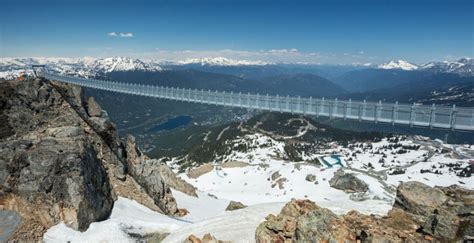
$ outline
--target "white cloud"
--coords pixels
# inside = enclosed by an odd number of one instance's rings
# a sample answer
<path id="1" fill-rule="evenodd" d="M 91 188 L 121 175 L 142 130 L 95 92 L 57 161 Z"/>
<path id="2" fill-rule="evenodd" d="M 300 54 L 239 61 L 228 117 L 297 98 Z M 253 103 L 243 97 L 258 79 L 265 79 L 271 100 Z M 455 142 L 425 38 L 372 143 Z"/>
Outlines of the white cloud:
<path id="1" fill-rule="evenodd" d="M 294 48 L 290 49 L 272 49 L 268 51 L 269 53 L 276 54 L 294 54 L 299 53 L 298 49 Z"/>
<path id="2" fill-rule="evenodd" d="M 134 37 L 133 33 L 129 32 L 125 32 L 127 33 L 120 33 L 120 37 L 131 38 L 129 37 Z"/>
<path id="3" fill-rule="evenodd" d="M 109 32 L 111 33 L 107 33 L 107 35 L 112 37 L 129 38 L 134 37 L 134 34 L 131 32 L 119 32 L 121 33 L 113 32 Z"/>

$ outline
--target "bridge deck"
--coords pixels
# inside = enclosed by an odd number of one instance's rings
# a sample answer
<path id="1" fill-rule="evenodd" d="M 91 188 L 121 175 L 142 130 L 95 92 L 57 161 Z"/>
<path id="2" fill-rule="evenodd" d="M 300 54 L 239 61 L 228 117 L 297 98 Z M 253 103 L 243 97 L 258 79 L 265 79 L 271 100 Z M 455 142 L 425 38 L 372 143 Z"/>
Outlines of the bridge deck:
<path id="1" fill-rule="evenodd" d="M 426 127 L 459 130 L 474 131 L 474 108 L 468 108 L 441 106 L 429 106 L 416 104 L 410 105 L 406 104 L 358 101 L 330 99 L 322 99 L 252 94 L 247 94 L 219 91 L 189 89 L 135 84 L 74 77 L 55 74 L 41 71 L 38 75 L 47 79 L 103 90 L 128 94 L 159 98 L 192 102 L 245 108 L 261 110 L 272 111 L 328 117 L 362 121 L 369 121 L 377 123 L 384 123 Z"/>

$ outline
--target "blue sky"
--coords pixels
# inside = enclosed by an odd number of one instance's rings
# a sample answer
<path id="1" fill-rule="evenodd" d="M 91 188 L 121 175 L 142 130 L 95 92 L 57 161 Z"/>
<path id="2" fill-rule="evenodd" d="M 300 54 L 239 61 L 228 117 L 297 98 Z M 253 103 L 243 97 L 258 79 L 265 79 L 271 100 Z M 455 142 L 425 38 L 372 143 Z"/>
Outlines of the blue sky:
<path id="1" fill-rule="evenodd" d="M 378 63 L 393 59 L 404 59 L 417 63 L 474 56 L 474 1 L 467 0 L 377 1 L 350 0 L 346 1 L 237 1 L 230 0 L 212 1 L 81 1 L 24 0 L 20 1 L 0 0 L 2 8 L 2 17 L 0 21 L 0 57 L 48 56 L 80 57 L 127 56 L 148 59 L 176 59 L 223 56 L 228 58 L 282 62 L 347 63 Z"/>

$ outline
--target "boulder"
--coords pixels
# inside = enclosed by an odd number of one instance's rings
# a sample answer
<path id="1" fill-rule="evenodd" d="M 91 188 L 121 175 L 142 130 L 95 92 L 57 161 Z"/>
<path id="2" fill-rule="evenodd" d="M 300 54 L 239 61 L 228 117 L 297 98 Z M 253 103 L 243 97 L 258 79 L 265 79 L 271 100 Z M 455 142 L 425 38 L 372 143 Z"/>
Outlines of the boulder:
<path id="1" fill-rule="evenodd" d="M 316 176 L 312 174 L 308 174 L 305 179 L 307 181 L 312 182 L 316 181 Z"/>
<path id="2" fill-rule="evenodd" d="M 202 242 L 205 243 L 216 243 L 218 242 L 216 238 L 212 235 L 209 233 L 205 234 L 202 238 Z"/>
<path id="3" fill-rule="evenodd" d="M 329 181 L 330 186 L 337 189 L 342 190 L 349 193 L 358 192 L 367 192 L 369 188 L 367 184 L 363 181 L 356 177 L 354 174 L 350 173 L 346 173 L 341 169 L 339 169 Z"/>
<path id="4" fill-rule="evenodd" d="M 226 211 L 232 211 L 248 207 L 240 202 L 234 201 L 230 201 L 228 207 L 227 205 Z"/>
<path id="5" fill-rule="evenodd" d="M 183 217 L 189 214 L 189 211 L 187 209 L 183 208 L 179 208 L 177 213 L 176 214 L 177 216 L 182 217 Z"/>
<path id="6" fill-rule="evenodd" d="M 193 235 L 189 235 L 184 242 L 187 243 L 202 243 L 202 242 L 197 236 Z"/>
<path id="7" fill-rule="evenodd" d="M 281 178 L 281 173 L 280 175 L 279 171 L 275 171 L 277 172 L 272 173 L 271 178 L 272 181 L 274 181 L 278 179 L 280 176 Z"/>
<path id="8" fill-rule="evenodd" d="M 474 192 L 457 186 L 443 187 L 430 187 L 420 182 L 413 181 L 409 182 L 401 183 L 397 189 L 396 200 L 395 198 L 394 208 L 399 208 L 413 215 L 419 225 L 418 229 L 439 239 L 448 240 L 452 240 L 459 236 L 463 236 L 468 234 L 473 231 L 474 225 L 470 224 L 469 216 L 474 206 Z"/>
<path id="9" fill-rule="evenodd" d="M 418 215 L 430 214 L 437 208 L 444 204 L 448 199 L 445 195 L 441 189 L 433 188 L 420 182 L 413 181 L 411 182 L 402 183 L 398 186 L 395 200 L 394 207 L 398 207 L 403 209 L 408 212 Z"/>

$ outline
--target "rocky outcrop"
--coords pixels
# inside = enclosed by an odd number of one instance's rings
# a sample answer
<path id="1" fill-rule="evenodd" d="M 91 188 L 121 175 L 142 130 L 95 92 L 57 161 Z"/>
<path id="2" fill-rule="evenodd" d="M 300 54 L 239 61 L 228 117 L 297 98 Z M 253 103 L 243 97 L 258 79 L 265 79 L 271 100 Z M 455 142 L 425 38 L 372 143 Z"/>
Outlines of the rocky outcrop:
<path id="1" fill-rule="evenodd" d="M 127 138 L 126 147 L 127 161 L 129 172 L 139 185 L 143 187 L 147 193 L 154 201 L 157 206 L 166 214 L 174 214 L 178 213 L 177 205 L 170 188 L 165 182 L 160 173 L 161 162 L 157 160 L 152 160 L 143 155 L 136 145 L 134 136 L 129 135 Z"/>
<path id="2" fill-rule="evenodd" d="M 457 186 L 431 188 L 419 182 L 409 182 L 399 185 L 397 192 L 397 198 L 392 210 L 385 216 L 366 215 L 353 211 L 341 216 L 336 215 L 327 209 L 321 208 L 309 200 L 293 200 L 285 205 L 279 215 L 269 215 L 264 222 L 259 225 L 256 230 L 256 242 L 357 242 L 451 242 L 472 239 L 474 230 L 473 218 L 474 192 Z"/>
<path id="3" fill-rule="evenodd" d="M 167 185 L 176 190 L 184 193 L 191 196 L 198 197 L 197 193 L 196 192 L 196 188 L 179 177 L 172 171 L 170 167 L 163 163 L 160 163 L 154 160 L 154 164 L 157 164 L 158 169 L 160 174 Z"/>
<path id="4" fill-rule="evenodd" d="M 165 170 L 161 167 L 154 167 L 143 162 L 144 157 L 133 145 L 128 154 L 116 131 L 115 125 L 109 121 L 107 115 L 93 99 L 84 99 L 80 87 L 48 81 L 31 80 L 27 81 L 0 81 L 0 209 L 13 210 L 22 217 L 19 225 L 9 240 L 24 242 L 40 241 L 44 232 L 50 227 L 61 222 L 75 229 L 83 231 L 89 227 L 90 223 L 106 219 L 110 215 L 116 196 L 126 197 L 137 201 L 156 211 L 168 213 L 176 213 L 176 203 L 168 187 L 160 175 Z M 173 178 L 167 174 L 164 178 Z M 129 171 L 128 164 L 133 166 Z"/>
<path id="5" fill-rule="evenodd" d="M 364 192 L 368 191 L 368 185 L 363 181 L 357 178 L 354 174 L 350 173 L 346 173 L 341 169 L 339 169 L 329 181 L 330 186 L 337 189 L 342 190 L 349 193 L 358 192 Z"/>
<path id="6" fill-rule="evenodd" d="M 284 206 L 279 215 L 269 215 L 264 222 L 257 227 L 256 232 L 256 241 L 261 243 L 268 242 L 292 242 L 299 241 L 303 242 L 307 241 L 320 242 L 343 242 L 347 240 L 356 240 L 355 235 L 344 225 L 343 220 L 327 209 L 322 208 L 318 206 L 313 202 L 308 200 L 293 200 Z"/>
<path id="7" fill-rule="evenodd" d="M 90 223 L 105 219 L 109 216 L 114 202 L 114 197 L 106 170 L 99 155 L 99 147 L 96 143 L 99 138 L 91 135 L 87 125 L 70 106 L 59 92 L 46 83 L 37 80 L 29 82 L 0 82 L 0 103 L 2 115 L 6 124 L 2 128 L 10 129 L 0 140 L 0 193 L 3 197 L 3 207 L 17 212 L 23 217 L 20 227 L 29 224 L 29 218 L 40 225 L 39 229 L 43 230 L 62 221 L 74 229 L 83 230 L 87 229 Z"/>
<path id="8" fill-rule="evenodd" d="M 397 189 L 397 195 L 394 207 L 399 208 L 411 214 L 419 225 L 419 230 L 427 234 L 433 235 L 434 237 L 446 240 L 453 240 L 456 236 L 469 235 L 473 236 L 474 226 L 472 223 L 474 210 L 474 192 L 471 190 L 463 189 L 458 186 L 442 187 L 437 187 L 433 188 L 419 182 L 407 182 L 400 185 Z"/>
<path id="9" fill-rule="evenodd" d="M 247 206 L 240 202 L 234 201 L 230 201 L 229 204 L 225 210 L 228 211 L 232 211 L 244 208 L 248 207 Z"/>

